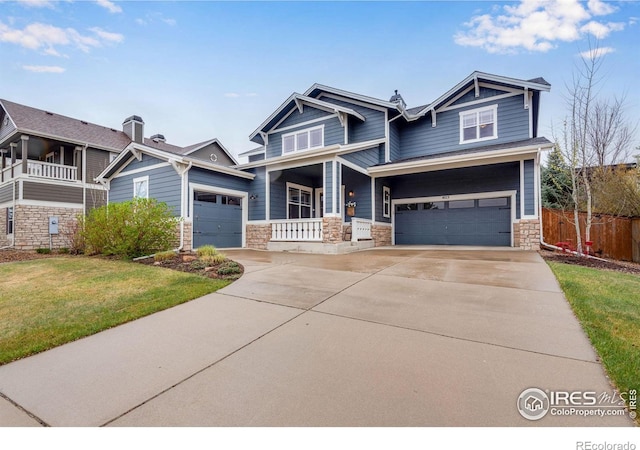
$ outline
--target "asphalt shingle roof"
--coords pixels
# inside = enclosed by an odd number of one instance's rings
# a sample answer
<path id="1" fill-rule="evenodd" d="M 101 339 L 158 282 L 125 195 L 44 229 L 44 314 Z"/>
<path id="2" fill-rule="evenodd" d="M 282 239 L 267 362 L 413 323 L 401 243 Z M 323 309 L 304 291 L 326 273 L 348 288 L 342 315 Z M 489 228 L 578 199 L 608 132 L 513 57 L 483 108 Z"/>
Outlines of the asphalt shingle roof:
<path id="1" fill-rule="evenodd" d="M 132 142 L 130 138 L 122 131 L 57 114 L 5 100 L 0 100 L 0 102 L 16 125 L 19 130 L 27 131 L 83 143 L 87 143 L 92 146 L 120 151 Z"/>

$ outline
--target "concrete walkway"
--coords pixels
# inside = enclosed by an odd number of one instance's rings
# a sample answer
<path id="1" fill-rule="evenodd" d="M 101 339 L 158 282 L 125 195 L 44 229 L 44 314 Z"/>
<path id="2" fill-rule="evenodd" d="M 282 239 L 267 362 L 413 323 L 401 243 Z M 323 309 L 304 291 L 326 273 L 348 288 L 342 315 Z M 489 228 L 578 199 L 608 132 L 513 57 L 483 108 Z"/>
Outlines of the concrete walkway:
<path id="1" fill-rule="evenodd" d="M 329 256 L 234 250 L 226 253 L 245 266 L 245 276 L 219 292 L 0 368 L 0 424 L 7 426 L 527 426 L 632 426 L 627 416 L 609 417 L 548 416 L 534 423 L 519 415 L 516 404 L 520 392 L 533 386 L 545 390 L 585 390 L 611 393 L 612 389 L 595 354 L 563 296 L 550 270 L 536 253 L 507 250 L 392 248 Z"/>

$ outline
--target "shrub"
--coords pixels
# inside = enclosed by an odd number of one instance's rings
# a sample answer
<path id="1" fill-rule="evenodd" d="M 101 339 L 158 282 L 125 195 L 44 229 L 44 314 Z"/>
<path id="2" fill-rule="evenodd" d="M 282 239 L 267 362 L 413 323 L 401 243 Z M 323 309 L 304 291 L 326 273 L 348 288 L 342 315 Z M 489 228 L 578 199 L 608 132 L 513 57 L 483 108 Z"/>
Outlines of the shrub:
<path id="1" fill-rule="evenodd" d="M 222 264 L 221 264 L 217 271 L 218 275 L 223 275 L 238 274 L 242 273 L 242 270 L 238 263 L 237 263 L 233 261 L 228 261 Z"/>
<path id="2" fill-rule="evenodd" d="M 157 262 L 168 261 L 173 259 L 177 256 L 176 255 L 175 251 L 171 250 L 166 250 L 168 251 L 159 252 L 154 255 L 154 261 Z"/>
<path id="3" fill-rule="evenodd" d="M 51 253 L 51 249 L 47 248 L 39 248 L 35 251 L 39 254 L 49 254 Z"/>
<path id="4" fill-rule="evenodd" d="M 173 217 L 172 209 L 165 203 L 159 202 L 154 199 L 135 199 L 130 201 L 119 203 L 113 203 L 91 210 L 83 220 L 82 232 L 85 246 L 85 254 L 95 254 L 114 255 L 128 258 L 132 258 L 151 254 L 170 249 L 175 239 L 177 218 Z"/>
<path id="5" fill-rule="evenodd" d="M 61 247 L 63 248 L 59 248 L 58 251 L 59 254 L 68 254 L 70 253 L 70 249 L 66 247 Z"/>
<path id="6" fill-rule="evenodd" d="M 207 267 L 207 263 L 201 260 L 195 260 L 191 262 L 191 268 L 195 269 L 196 270 L 202 270 L 206 268 Z"/>
<path id="7" fill-rule="evenodd" d="M 201 258 L 207 256 L 212 256 L 217 254 L 218 252 L 216 248 L 212 245 L 205 245 L 200 247 L 196 250 L 197 256 Z"/>
<path id="8" fill-rule="evenodd" d="M 200 257 L 200 260 L 210 265 L 216 265 L 220 264 L 224 262 L 226 258 L 226 255 L 222 253 L 215 253 L 217 254 L 209 255 L 205 255 Z"/>

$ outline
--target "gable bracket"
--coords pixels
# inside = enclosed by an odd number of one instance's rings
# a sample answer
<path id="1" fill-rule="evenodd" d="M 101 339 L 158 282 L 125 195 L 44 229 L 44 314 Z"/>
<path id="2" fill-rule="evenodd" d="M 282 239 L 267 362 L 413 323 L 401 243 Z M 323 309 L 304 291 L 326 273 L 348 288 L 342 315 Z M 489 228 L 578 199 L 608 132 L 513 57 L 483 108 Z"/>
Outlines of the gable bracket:
<path id="1" fill-rule="evenodd" d="M 347 117 L 346 113 L 339 111 L 338 110 L 337 115 L 341 125 L 342 126 L 344 127 L 347 119 Z"/>
<path id="2" fill-rule="evenodd" d="M 474 82 L 475 96 L 477 99 L 480 95 L 479 84 L 477 76 L 475 77 L 474 78 Z"/>
<path id="3" fill-rule="evenodd" d="M 431 111 L 432 127 L 436 127 L 436 112 L 434 108 L 433 108 L 429 111 Z"/>
<path id="4" fill-rule="evenodd" d="M 525 87 L 524 90 L 524 110 L 529 109 L 529 94 L 528 87 Z"/>
<path id="5" fill-rule="evenodd" d="M 295 103 L 300 114 L 301 113 L 302 115 L 303 111 L 303 105 L 302 100 L 301 102 L 299 98 L 295 98 Z"/>
<path id="6" fill-rule="evenodd" d="M 131 148 L 131 152 L 135 158 L 139 161 L 142 161 L 142 152 L 141 152 L 133 147 Z"/>
<path id="7" fill-rule="evenodd" d="M 181 176 L 187 171 L 191 168 L 191 163 L 188 164 L 179 162 L 175 160 L 169 160 L 170 163 L 179 176 Z"/>
<path id="8" fill-rule="evenodd" d="M 265 146 L 268 145 L 268 136 L 269 136 L 267 132 L 260 131 L 259 134 L 263 140 Z"/>

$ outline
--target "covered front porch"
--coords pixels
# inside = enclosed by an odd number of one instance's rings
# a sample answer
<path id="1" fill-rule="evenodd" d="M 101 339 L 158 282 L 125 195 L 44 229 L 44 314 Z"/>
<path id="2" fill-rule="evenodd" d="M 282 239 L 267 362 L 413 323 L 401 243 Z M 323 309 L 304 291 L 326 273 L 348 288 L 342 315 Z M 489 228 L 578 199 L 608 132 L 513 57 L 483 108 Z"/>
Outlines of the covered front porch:
<path id="1" fill-rule="evenodd" d="M 300 167 L 268 170 L 266 174 L 267 191 L 266 196 L 267 225 L 263 231 L 267 241 L 265 247 L 270 250 L 311 252 L 318 253 L 344 253 L 374 246 L 372 230 L 372 185 L 370 177 L 336 160 L 331 160 Z"/>
<path id="2" fill-rule="evenodd" d="M 58 141 L 22 135 L 7 147 L 0 149 L 0 183 L 21 177 L 27 177 L 70 182 L 76 182 L 82 180 L 82 147 L 66 145 Z"/>

